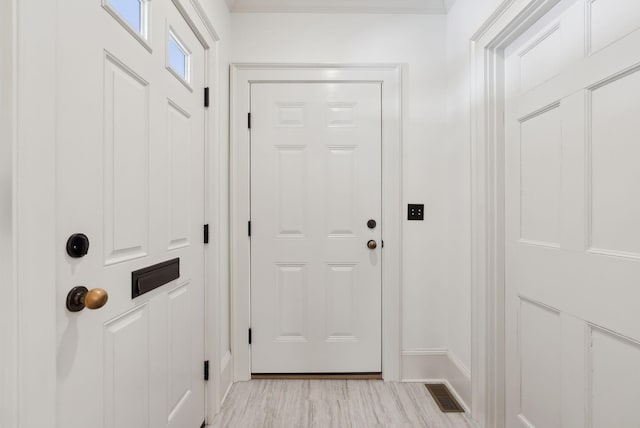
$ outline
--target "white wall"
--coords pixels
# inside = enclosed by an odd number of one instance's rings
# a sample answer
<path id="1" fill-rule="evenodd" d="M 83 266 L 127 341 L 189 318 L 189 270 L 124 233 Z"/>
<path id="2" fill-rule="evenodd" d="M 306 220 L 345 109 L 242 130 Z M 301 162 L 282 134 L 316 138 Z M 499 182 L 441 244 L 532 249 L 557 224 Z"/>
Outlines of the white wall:
<path id="1" fill-rule="evenodd" d="M 403 78 L 404 116 L 404 191 L 405 211 L 407 203 L 425 203 L 425 222 L 404 222 L 403 338 L 403 348 L 409 350 L 439 349 L 447 347 L 447 324 L 444 283 L 447 253 L 447 162 L 448 154 L 445 136 L 445 17 L 433 15 L 322 14 L 232 14 L 232 33 L 231 62 L 283 63 L 402 63 L 407 65 Z"/>
<path id="2" fill-rule="evenodd" d="M 446 17 L 447 122 L 446 139 L 449 150 L 447 166 L 448 174 L 447 179 L 449 198 L 447 216 L 448 257 L 446 285 L 448 296 L 448 326 L 447 337 L 450 350 L 466 367 L 470 367 L 471 313 L 470 255 L 471 239 L 470 223 L 471 211 L 471 165 L 470 138 L 471 105 L 470 82 L 470 38 L 500 4 L 503 0 L 457 0 Z"/>

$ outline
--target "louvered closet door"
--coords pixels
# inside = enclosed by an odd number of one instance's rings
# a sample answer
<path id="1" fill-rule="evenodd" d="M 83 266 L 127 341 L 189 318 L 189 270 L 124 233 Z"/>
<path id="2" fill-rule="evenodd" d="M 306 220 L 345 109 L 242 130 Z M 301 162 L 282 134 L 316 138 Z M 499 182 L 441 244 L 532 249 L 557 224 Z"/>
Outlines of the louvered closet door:
<path id="1" fill-rule="evenodd" d="M 640 3 L 633 0 L 563 0 L 530 31 L 513 44 L 506 54 L 508 107 L 506 116 L 507 304 L 507 427 L 554 427 L 638 428 L 637 410 L 640 391 L 640 48 Z"/>
<path id="2" fill-rule="evenodd" d="M 376 83 L 260 83 L 251 85 L 251 231 L 252 372 L 257 373 L 380 372 L 381 368 L 381 186 L 381 85 Z M 375 241 L 377 248 L 369 249 L 368 241 Z M 376 227 L 368 228 L 368 220 L 376 221 Z"/>

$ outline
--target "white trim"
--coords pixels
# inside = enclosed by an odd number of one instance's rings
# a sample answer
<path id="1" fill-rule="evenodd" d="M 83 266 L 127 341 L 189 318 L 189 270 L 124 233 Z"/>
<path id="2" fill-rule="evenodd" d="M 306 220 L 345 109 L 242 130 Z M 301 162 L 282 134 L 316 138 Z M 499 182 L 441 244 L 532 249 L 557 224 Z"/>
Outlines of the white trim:
<path id="1" fill-rule="evenodd" d="M 332 14 L 407 14 L 430 15 L 442 15 L 447 13 L 446 7 L 400 7 L 402 8 L 372 7 L 345 6 L 343 7 L 321 6 L 276 6 L 256 7 L 252 6 L 248 7 L 233 7 L 232 13 L 309 13 Z"/>
<path id="2" fill-rule="evenodd" d="M 0 3 L 0 52 L 6 53 L 0 59 L 0 280 L 2 295 L 0 302 L 0 427 L 5 428 L 18 426 L 18 376 L 18 359 L 17 346 L 18 342 L 17 297 L 18 293 L 14 259 L 16 250 L 15 243 L 15 188 L 16 118 L 17 49 L 16 18 L 17 0 L 12 0 Z"/>
<path id="3" fill-rule="evenodd" d="M 456 356 L 446 349 L 410 349 L 402 351 L 402 365 L 403 369 L 402 378 L 402 382 L 444 382 L 454 394 L 466 411 L 469 412 L 469 405 L 471 398 L 471 376 L 468 368 L 464 366 Z"/>
<path id="4" fill-rule="evenodd" d="M 222 352 L 220 344 L 221 326 L 222 321 L 220 315 L 221 300 L 220 291 L 222 282 L 220 258 L 225 251 L 218 233 L 222 228 L 220 210 L 222 195 L 219 176 L 223 167 L 220 157 L 220 149 L 222 137 L 220 133 L 220 120 L 221 103 L 219 91 L 219 53 L 220 47 L 217 39 L 210 39 L 210 46 L 206 53 L 206 62 L 205 85 L 209 87 L 209 107 L 205 113 L 207 120 L 205 126 L 205 156 L 206 160 L 205 169 L 207 188 L 205 195 L 205 224 L 209 224 L 210 242 L 205 247 L 205 359 L 209 359 L 210 379 L 206 386 L 207 422 L 211 422 L 220 409 L 221 400 L 220 387 L 219 383 L 222 379 L 220 365 L 222 358 Z M 196 15 L 201 18 L 200 12 Z"/>
<path id="5" fill-rule="evenodd" d="M 417 348 L 413 349 L 403 350 L 401 353 L 402 356 L 446 356 L 448 351 L 447 349 L 443 348 L 434 349 L 424 348 Z"/>
<path id="6" fill-rule="evenodd" d="M 471 379 L 471 372 L 469 368 L 454 354 L 449 350 L 447 353 L 448 358 L 449 358 L 459 372 L 466 378 Z"/>
<path id="7" fill-rule="evenodd" d="M 199 0 L 189 0 L 194 9 L 199 19 L 204 25 L 211 38 L 215 42 L 221 41 L 219 37 L 217 31 L 216 33 L 215 27 L 208 16 L 204 8 Z"/>
<path id="8" fill-rule="evenodd" d="M 219 386 L 220 394 L 219 406 L 222 406 L 228 395 L 233 385 L 233 358 L 231 352 L 228 351 L 222 359 L 221 367 L 220 372 L 221 373 Z"/>
<path id="9" fill-rule="evenodd" d="M 404 0 L 404 4 L 398 5 L 396 1 L 380 1 L 362 0 L 346 2 L 339 0 L 327 0 L 302 2 L 295 0 L 279 0 L 268 2 L 253 0 L 238 1 L 234 0 L 227 0 L 227 5 L 232 13 L 312 13 L 335 14 L 446 14 L 448 9 L 455 0 L 414 0 L 410 1 Z"/>
<path id="10" fill-rule="evenodd" d="M 505 0 L 471 39 L 471 90 L 472 120 L 471 124 L 472 170 L 472 331 L 472 355 L 471 370 L 473 374 L 472 395 L 472 416 L 484 427 L 501 428 L 505 425 L 504 356 L 504 189 L 503 181 L 504 161 L 502 156 L 504 144 L 504 74 L 503 51 L 513 40 L 525 31 L 538 19 L 559 2 L 559 0 Z"/>
<path id="11" fill-rule="evenodd" d="M 199 0 L 171 0 L 196 36 L 205 51 L 205 86 L 209 87 L 210 106 L 205 111 L 205 224 L 209 224 L 210 242 L 204 249 L 205 283 L 205 360 L 209 360 L 210 379 L 205 386 L 205 419 L 208 423 L 213 421 L 214 416 L 219 412 L 223 398 L 224 379 L 229 377 L 222 363 L 226 359 L 220 346 L 221 326 L 223 322 L 220 316 L 221 299 L 220 290 L 223 282 L 220 258 L 225 251 L 221 238 L 222 234 L 221 205 L 223 191 L 219 177 L 224 169 L 224 163 L 220 155 L 221 138 L 221 111 L 227 100 L 221 100 L 220 91 L 220 62 L 219 57 L 220 39 Z"/>
<path id="12" fill-rule="evenodd" d="M 56 293 L 56 209 L 55 196 L 56 174 L 56 79 L 57 43 L 56 37 L 49 37 L 57 32 L 57 1 L 21 0 L 16 2 L 17 8 L 17 40 L 16 97 L 16 132 L 14 184 L 14 267 L 16 276 L 18 336 L 17 351 L 18 362 L 17 373 L 18 390 L 17 411 L 17 424 L 10 427 L 31 428 L 49 426 L 56 420 L 57 324 L 56 309 L 60 303 Z M 37 402 L 37 412 L 32 406 Z"/>
<path id="13" fill-rule="evenodd" d="M 250 348 L 247 341 L 247 331 L 250 325 L 250 243 L 247 233 L 247 222 L 249 218 L 249 133 L 247 127 L 247 114 L 249 110 L 249 82 L 262 81 L 377 81 L 383 84 L 383 141 L 383 207 L 385 252 L 382 263 L 383 276 L 382 281 L 383 322 L 382 329 L 382 364 L 384 380 L 395 381 L 400 380 L 401 295 L 402 273 L 402 141 L 401 86 L 402 66 L 395 64 L 387 65 L 277 64 L 236 64 L 231 66 L 231 81 L 230 160 L 231 256 L 231 300 L 232 304 L 231 323 L 231 337 L 235 381 L 249 380 L 251 373 Z"/>

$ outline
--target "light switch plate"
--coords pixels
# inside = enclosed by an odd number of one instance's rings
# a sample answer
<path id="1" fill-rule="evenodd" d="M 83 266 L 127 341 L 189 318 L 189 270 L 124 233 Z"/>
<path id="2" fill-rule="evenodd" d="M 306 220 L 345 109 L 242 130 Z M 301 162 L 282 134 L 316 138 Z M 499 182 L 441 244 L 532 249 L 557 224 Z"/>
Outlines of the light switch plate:
<path id="1" fill-rule="evenodd" d="M 408 220 L 420 221 L 424 220 L 424 204 L 409 204 L 408 207 Z"/>

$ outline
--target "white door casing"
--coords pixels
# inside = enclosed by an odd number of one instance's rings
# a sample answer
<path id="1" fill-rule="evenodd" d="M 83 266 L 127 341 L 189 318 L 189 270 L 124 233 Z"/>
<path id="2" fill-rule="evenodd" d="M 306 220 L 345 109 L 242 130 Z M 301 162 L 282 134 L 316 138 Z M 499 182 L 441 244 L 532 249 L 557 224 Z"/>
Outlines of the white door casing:
<path id="1" fill-rule="evenodd" d="M 256 83 L 251 85 L 251 284 L 252 373 L 300 373 L 381 372 L 381 228 L 381 87 L 379 83 Z M 373 250 L 366 246 L 370 240 L 379 246 Z M 377 222 L 371 229 L 367 225 L 369 219 Z"/>
<path id="2" fill-rule="evenodd" d="M 504 199 L 504 111 L 505 107 L 504 90 L 504 51 L 513 41 L 523 34 L 560 1 L 557 0 L 506 0 L 471 38 L 472 62 L 472 95 L 474 102 L 472 112 L 472 209 L 472 312 L 473 324 L 472 347 L 472 370 L 474 374 L 472 389 L 472 415 L 483 426 L 504 427 L 504 392 L 502 385 L 504 381 L 503 337 L 504 325 L 504 252 L 504 211 L 502 207 Z"/>
<path id="3" fill-rule="evenodd" d="M 15 179 L 15 170 L 14 155 L 16 151 L 15 143 L 16 127 L 16 92 L 17 82 L 16 45 L 14 13 L 17 6 L 14 1 L 7 1 L 0 4 L 0 52 L 4 52 L 0 60 L 0 277 L 1 291 L 3 298 L 0 302 L 0 427 L 8 427 L 17 425 L 17 381 L 18 367 L 17 336 L 17 298 L 15 252 L 14 209 L 16 200 L 14 187 Z"/>
<path id="4" fill-rule="evenodd" d="M 58 51 L 56 231 L 58 360 L 58 426 L 71 427 L 99 426 L 123 428 L 200 426 L 205 416 L 203 367 L 204 355 L 204 252 L 202 234 L 204 219 L 205 114 L 202 100 L 205 78 L 205 47 L 200 38 L 171 1 L 141 2 L 150 14 L 140 37 L 109 3 L 59 2 L 58 30 L 61 41 Z M 179 257 L 180 278 L 141 296 L 132 299 L 132 271 Z M 102 309 L 70 313 L 64 304 L 69 289 L 79 285 L 106 289 L 110 299 Z M 77 232 L 85 233 L 90 239 L 89 253 L 84 258 L 72 259 L 64 251 L 67 238 Z M 181 64 L 170 60 L 169 37 L 176 39 L 189 59 Z"/>
<path id="5" fill-rule="evenodd" d="M 471 369 L 473 375 L 471 407 L 472 416 L 482 427 L 505 428 L 504 329 L 504 261 L 505 257 L 504 214 L 504 50 L 560 0 L 504 0 L 470 39 L 471 79 L 471 166 L 472 170 L 471 193 L 471 298 L 472 302 Z"/>
<path id="6" fill-rule="evenodd" d="M 400 380 L 400 313 L 402 196 L 401 151 L 401 95 L 400 88 L 401 67 L 394 65 L 274 65 L 240 65 L 232 65 L 231 154 L 231 178 L 232 306 L 232 348 L 234 363 L 234 379 L 238 381 L 251 379 L 251 355 L 247 335 L 251 320 L 250 267 L 250 241 L 246 231 L 249 218 L 249 171 L 249 131 L 247 125 L 247 114 L 250 109 L 250 88 L 252 83 L 286 83 L 317 82 L 382 83 L 382 217 L 385 223 L 381 238 L 385 244 L 385 256 L 382 261 L 382 370 L 385 380 Z"/>
<path id="7" fill-rule="evenodd" d="M 640 115 L 640 3 L 622 0 L 603 2 L 563 0 L 506 51 L 506 109 L 505 168 L 506 200 L 506 343 L 507 427 L 609 427 L 630 428 L 638 426 L 635 404 L 640 396 L 640 294 L 637 284 L 640 273 L 640 168 L 640 131 L 637 120 Z"/>

